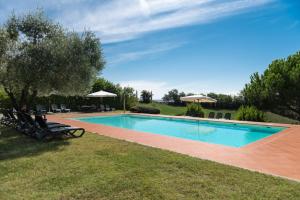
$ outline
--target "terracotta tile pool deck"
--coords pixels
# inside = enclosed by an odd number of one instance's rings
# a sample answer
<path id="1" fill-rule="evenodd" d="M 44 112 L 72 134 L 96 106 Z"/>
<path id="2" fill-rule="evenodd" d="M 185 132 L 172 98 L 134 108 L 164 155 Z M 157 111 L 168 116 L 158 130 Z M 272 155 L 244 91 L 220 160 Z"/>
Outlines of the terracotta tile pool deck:
<path id="1" fill-rule="evenodd" d="M 214 161 L 221 163 L 238 167 L 295 180 L 300 181 L 300 125 L 261 123 L 229 121 L 225 122 L 257 124 L 275 126 L 284 126 L 288 128 L 280 132 L 268 137 L 240 148 L 237 148 L 191 140 L 135 131 L 133 130 L 107 126 L 98 124 L 93 124 L 69 119 L 67 118 L 107 115 L 114 115 L 118 113 L 90 113 L 86 114 L 76 113 L 65 113 L 67 114 L 48 115 L 48 120 L 68 124 L 74 126 L 85 128 L 87 131 L 110 137 L 137 143 L 144 145 L 172 151 L 203 159 Z M 172 116 L 154 115 L 159 116 L 190 119 L 188 117 L 178 117 Z M 215 120 L 219 122 L 223 120 Z M 194 120 L 196 118 L 190 118 Z"/>

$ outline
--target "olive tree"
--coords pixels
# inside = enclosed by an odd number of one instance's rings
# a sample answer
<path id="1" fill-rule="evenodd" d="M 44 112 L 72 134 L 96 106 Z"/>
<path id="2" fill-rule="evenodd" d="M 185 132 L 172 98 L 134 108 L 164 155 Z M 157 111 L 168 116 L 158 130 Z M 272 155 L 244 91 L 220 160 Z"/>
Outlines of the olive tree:
<path id="1" fill-rule="evenodd" d="M 87 31 L 80 34 L 68 31 L 59 24 L 52 21 L 46 17 L 42 11 L 37 11 L 26 15 L 18 16 L 12 15 L 4 25 L 0 26 L 0 83 L 11 100 L 13 106 L 18 110 L 24 106 L 30 106 L 34 101 L 37 96 L 45 96 L 53 94 L 66 95 L 81 95 L 90 90 L 91 86 L 97 75 L 103 68 L 105 63 L 102 56 L 100 41 L 93 33 Z"/>

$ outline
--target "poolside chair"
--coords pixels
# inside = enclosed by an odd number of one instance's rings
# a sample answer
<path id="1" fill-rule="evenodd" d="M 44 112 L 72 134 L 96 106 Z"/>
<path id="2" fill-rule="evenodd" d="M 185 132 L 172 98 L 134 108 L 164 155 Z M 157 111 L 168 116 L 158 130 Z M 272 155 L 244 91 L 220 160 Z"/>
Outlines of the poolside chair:
<path id="1" fill-rule="evenodd" d="M 221 119 L 223 117 L 223 113 L 219 113 L 221 112 L 217 113 L 216 118 L 217 119 Z"/>
<path id="2" fill-rule="evenodd" d="M 35 131 L 36 129 L 34 124 L 30 123 L 24 114 L 25 113 L 19 112 L 16 113 L 18 122 L 17 130 L 25 134 L 26 135 L 33 137 L 34 137 L 36 131 Z"/>
<path id="3" fill-rule="evenodd" d="M 2 111 L 4 118 L 5 122 L 4 122 L 6 126 L 8 126 L 14 128 L 18 131 L 30 136 L 32 136 L 33 132 L 33 126 L 27 122 L 26 118 L 24 117 L 22 113 L 18 112 L 15 113 L 17 114 L 15 117 L 13 110 L 8 109 Z"/>
<path id="4" fill-rule="evenodd" d="M 111 111 L 111 109 L 109 105 L 105 105 L 105 111 Z"/>
<path id="5" fill-rule="evenodd" d="M 83 105 L 79 106 L 80 111 L 84 112 L 88 112 L 90 107 L 91 106 L 86 105 Z"/>
<path id="6" fill-rule="evenodd" d="M 97 108 L 97 112 L 102 112 L 101 105 L 101 103 Z"/>
<path id="7" fill-rule="evenodd" d="M 47 112 L 46 108 L 44 108 L 46 107 L 40 104 L 39 104 L 37 105 L 36 106 L 36 112 L 42 114 L 46 114 Z"/>
<path id="8" fill-rule="evenodd" d="M 106 105 L 106 109 L 110 111 L 115 111 L 115 108 L 111 107 L 108 105 Z"/>
<path id="9" fill-rule="evenodd" d="M 40 115 L 34 115 L 37 116 L 41 116 L 42 118 L 49 128 L 64 127 L 70 126 L 68 125 L 54 122 L 46 122 L 46 120 Z M 31 125 L 34 126 L 38 125 L 37 124 L 36 120 L 33 119 L 29 113 L 22 113 L 22 114 L 27 122 Z"/>
<path id="10" fill-rule="evenodd" d="M 215 112 L 210 112 L 208 116 L 208 118 L 214 118 L 215 116 Z"/>
<path id="11" fill-rule="evenodd" d="M 41 129 L 39 132 L 39 137 L 38 139 L 42 140 L 46 140 L 51 139 L 55 137 L 64 135 L 69 136 L 76 137 L 74 138 L 80 137 L 85 133 L 85 129 L 77 127 L 60 127 L 50 128 L 47 124 L 43 119 L 42 116 L 36 116 L 35 119 Z"/>
<path id="12" fill-rule="evenodd" d="M 21 125 L 17 130 L 29 136 L 33 137 L 37 139 L 41 139 L 44 134 L 41 134 L 41 129 L 38 124 L 31 116 L 29 113 L 21 112 L 17 112 L 17 115 Z M 66 125 L 57 123 L 48 122 L 50 123 L 45 122 L 45 121 L 41 115 L 39 115 L 44 121 L 48 126 L 50 128 L 58 128 L 68 126 L 70 125 Z"/>
<path id="13" fill-rule="evenodd" d="M 229 120 L 231 119 L 231 113 L 225 113 L 224 118 L 224 119 Z"/>
<path id="14" fill-rule="evenodd" d="M 65 104 L 61 104 L 61 111 L 64 112 L 71 112 L 71 109 L 68 109 Z"/>
<path id="15" fill-rule="evenodd" d="M 94 112 L 97 111 L 97 106 L 94 104 L 93 103 L 90 107 L 90 111 Z"/>
<path id="16" fill-rule="evenodd" d="M 61 109 L 58 108 L 56 104 L 52 104 L 51 106 L 52 112 L 58 113 L 56 112 L 61 112 Z"/>
<path id="17" fill-rule="evenodd" d="M 100 106 L 100 110 L 101 112 L 105 112 L 106 111 L 105 106 L 101 104 Z"/>

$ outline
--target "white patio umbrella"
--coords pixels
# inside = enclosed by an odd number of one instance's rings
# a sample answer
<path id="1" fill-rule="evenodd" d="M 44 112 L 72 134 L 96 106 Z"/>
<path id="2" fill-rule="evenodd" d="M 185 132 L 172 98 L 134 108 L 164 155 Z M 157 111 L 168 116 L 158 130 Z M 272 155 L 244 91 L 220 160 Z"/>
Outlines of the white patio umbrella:
<path id="1" fill-rule="evenodd" d="M 206 103 L 215 103 L 218 101 L 210 97 L 202 95 L 190 95 L 192 96 L 188 96 L 182 97 L 180 99 L 181 101 L 190 102 Z"/>
<path id="2" fill-rule="evenodd" d="M 199 104 L 202 103 L 215 103 L 218 101 L 210 97 L 202 95 L 190 95 L 192 96 L 188 96 L 182 97 L 180 99 L 181 101 L 190 102 L 197 102 L 198 104 L 198 110 L 199 108 Z"/>
<path id="3" fill-rule="evenodd" d="M 92 93 L 87 95 L 87 97 L 102 97 L 100 98 L 107 97 L 116 97 L 117 95 L 113 93 L 108 92 L 101 90 L 100 91 Z"/>
<path id="4" fill-rule="evenodd" d="M 117 97 L 117 94 L 112 93 L 101 90 L 100 91 L 92 93 L 87 95 L 87 97 L 97 98 L 101 98 L 101 104 L 103 100 L 102 99 L 106 97 Z"/>

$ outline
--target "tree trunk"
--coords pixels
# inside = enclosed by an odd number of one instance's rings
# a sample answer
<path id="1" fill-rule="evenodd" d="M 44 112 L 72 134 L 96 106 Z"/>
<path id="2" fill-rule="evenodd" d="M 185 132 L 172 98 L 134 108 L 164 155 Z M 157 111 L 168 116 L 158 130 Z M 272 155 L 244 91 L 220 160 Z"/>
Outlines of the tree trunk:
<path id="1" fill-rule="evenodd" d="M 28 111 L 30 110 L 30 106 L 35 102 L 35 99 L 38 93 L 37 90 L 33 90 L 32 94 L 30 96 L 29 92 L 29 88 L 28 87 L 24 87 L 22 90 L 21 95 L 19 101 L 15 96 L 8 88 L 4 88 L 5 91 L 9 97 L 12 103 L 12 106 L 18 111 L 20 111 L 26 109 L 26 111 Z"/>
<path id="2" fill-rule="evenodd" d="M 19 107 L 20 109 L 24 109 L 25 107 L 26 111 L 28 109 L 27 104 L 28 104 L 27 100 L 28 101 L 29 92 L 29 88 L 26 84 L 22 90 L 19 102 Z"/>
<path id="3" fill-rule="evenodd" d="M 35 99 L 36 99 L 38 93 L 37 90 L 33 90 L 33 91 L 27 102 L 27 108 L 30 109 L 31 105 L 33 105 L 35 103 Z"/>
<path id="4" fill-rule="evenodd" d="M 18 112 L 20 109 L 20 107 L 18 105 L 17 100 L 12 92 L 10 92 L 8 88 L 4 88 L 5 91 L 11 100 L 13 106 Z"/>

